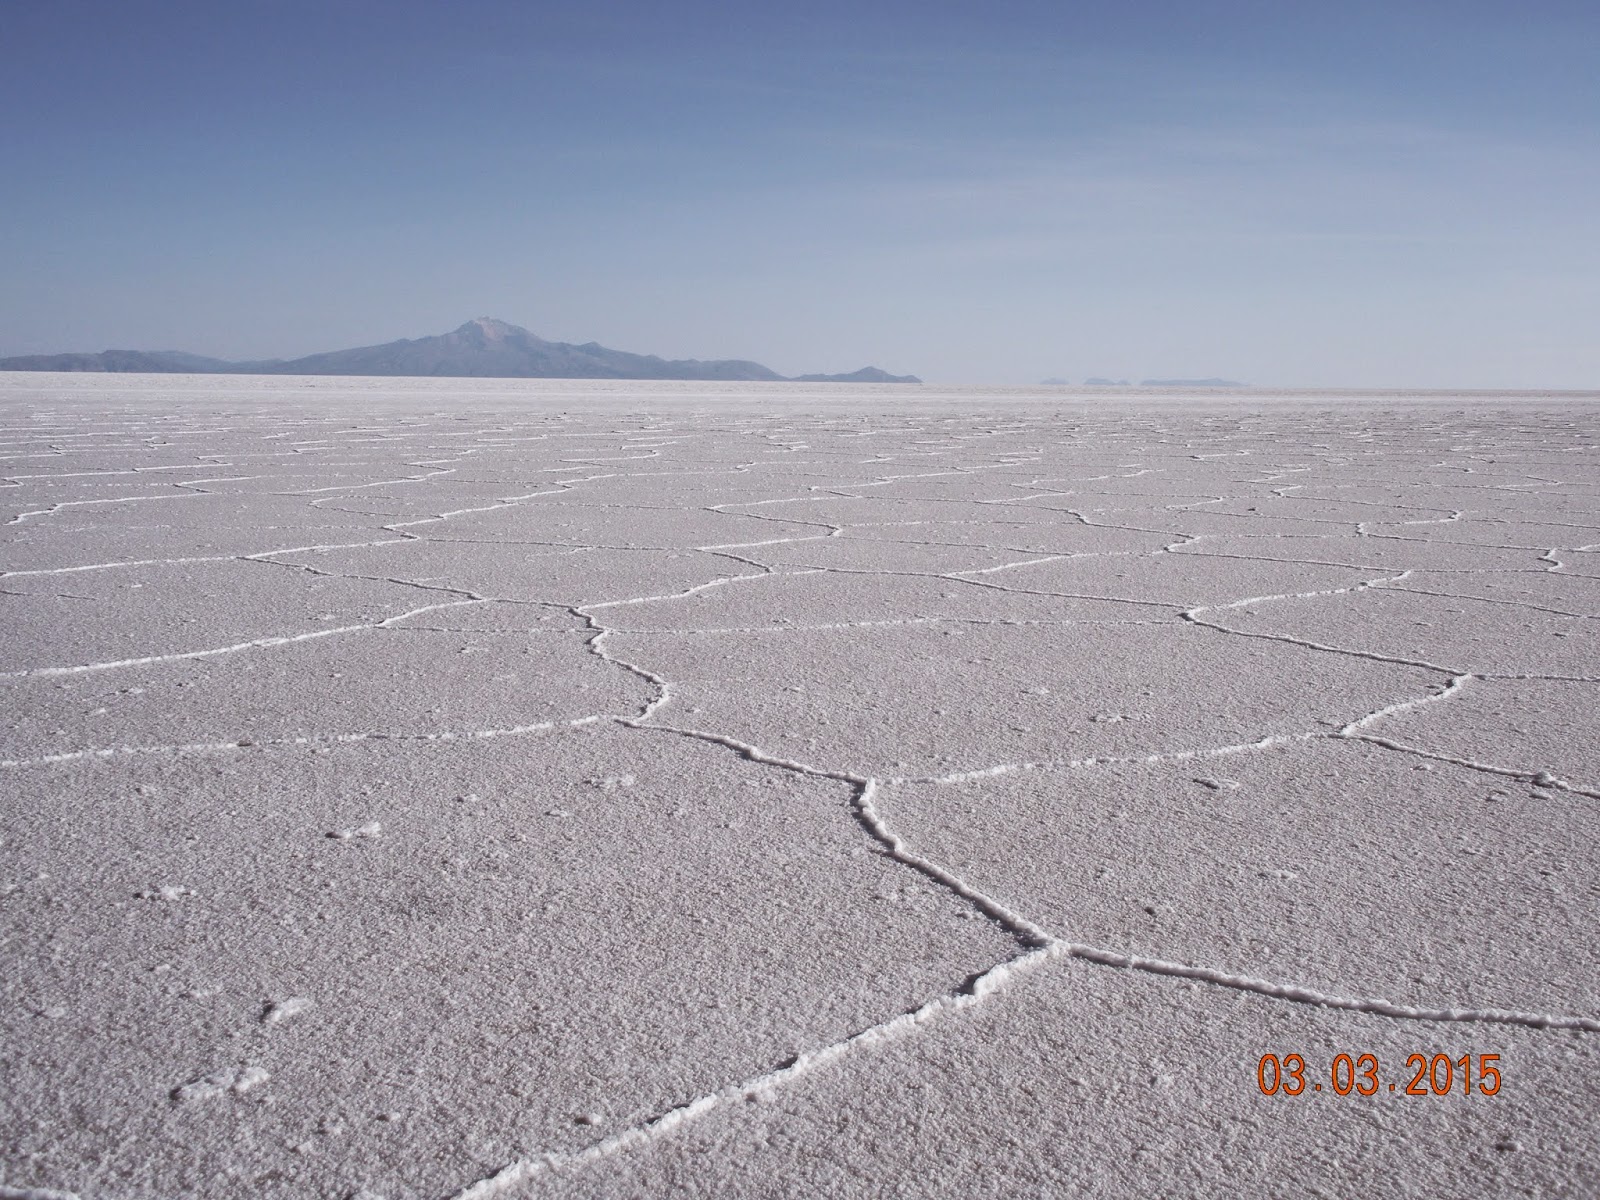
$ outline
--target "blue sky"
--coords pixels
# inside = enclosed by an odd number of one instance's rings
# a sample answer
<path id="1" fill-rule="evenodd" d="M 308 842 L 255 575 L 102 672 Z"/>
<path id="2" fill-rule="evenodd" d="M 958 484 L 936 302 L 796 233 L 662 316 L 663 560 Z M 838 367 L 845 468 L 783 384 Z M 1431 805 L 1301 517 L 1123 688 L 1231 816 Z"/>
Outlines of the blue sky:
<path id="1" fill-rule="evenodd" d="M 1600 387 L 1600 12 L 1596 3 L 1042 3 L 724 3 L 118 3 L 0 1 L 0 353 L 172 347 L 233 357 L 293 355 L 446 330 L 475 315 L 496 315 L 550 337 L 675 356 L 755 358 L 785 373 L 876 364 L 943 382 L 1029 383 L 1044 377 L 1218 375 L 1271 385 Z"/>

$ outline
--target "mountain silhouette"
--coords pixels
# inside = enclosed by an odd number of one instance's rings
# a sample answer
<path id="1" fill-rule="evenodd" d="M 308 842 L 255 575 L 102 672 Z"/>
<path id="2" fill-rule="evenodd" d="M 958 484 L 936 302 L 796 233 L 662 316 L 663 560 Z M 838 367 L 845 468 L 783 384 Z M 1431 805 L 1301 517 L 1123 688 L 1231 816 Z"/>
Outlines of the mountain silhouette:
<path id="1" fill-rule="evenodd" d="M 745 360 L 672 360 L 611 349 L 594 342 L 575 344 L 545 340 L 518 326 L 485 316 L 468 322 L 449 333 L 310 355 L 290 360 L 230 361 L 173 351 L 112 350 L 94 354 L 31 355 L 0 359 L 0 370 L 31 371 L 270 374 L 293 375 L 575 378 L 674 380 L 780 381 L 786 378 L 756 362 Z M 894 376 L 872 366 L 846 375 L 808 375 L 797 377 L 802 382 L 921 382 L 915 376 Z"/>

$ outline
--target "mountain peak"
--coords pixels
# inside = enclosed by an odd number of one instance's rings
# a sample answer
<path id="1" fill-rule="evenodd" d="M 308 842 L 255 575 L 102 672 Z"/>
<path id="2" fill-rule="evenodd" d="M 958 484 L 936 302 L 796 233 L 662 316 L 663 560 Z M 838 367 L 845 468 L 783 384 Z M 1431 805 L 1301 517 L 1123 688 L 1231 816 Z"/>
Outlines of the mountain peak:
<path id="1" fill-rule="evenodd" d="M 456 333 L 474 333 L 480 336 L 486 341 L 500 341 L 519 336 L 530 336 L 528 331 L 504 321 L 490 317 L 480 317 L 472 320 L 457 329 Z"/>

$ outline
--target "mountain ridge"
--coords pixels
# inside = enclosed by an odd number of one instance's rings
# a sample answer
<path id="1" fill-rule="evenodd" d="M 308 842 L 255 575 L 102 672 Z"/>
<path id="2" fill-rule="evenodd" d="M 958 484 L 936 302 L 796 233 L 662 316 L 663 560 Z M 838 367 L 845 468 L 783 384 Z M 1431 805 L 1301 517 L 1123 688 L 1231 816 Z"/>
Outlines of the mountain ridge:
<path id="1" fill-rule="evenodd" d="M 809 374 L 789 379 L 752 360 L 667 359 L 611 349 L 593 341 L 581 344 L 545 340 L 522 328 L 494 318 L 480 317 L 444 334 L 313 354 L 286 360 L 231 361 L 177 351 L 108 350 L 103 352 L 0 357 L 0 370 L 23 371 L 113 372 L 529 378 L 583 378 L 677 380 L 921 383 L 917 376 L 895 376 L 872 366 L 845 375 Z"/>

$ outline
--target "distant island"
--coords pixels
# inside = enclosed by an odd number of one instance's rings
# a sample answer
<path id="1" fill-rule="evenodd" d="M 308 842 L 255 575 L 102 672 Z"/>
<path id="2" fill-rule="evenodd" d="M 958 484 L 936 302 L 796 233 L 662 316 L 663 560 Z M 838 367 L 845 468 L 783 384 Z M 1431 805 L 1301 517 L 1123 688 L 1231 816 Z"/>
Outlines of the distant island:
<path id="1" fill-rule="evenodd" d="M 915 375 L 894 375 L 871 366 L 846 374 L 808 374 L 789 379 L 756 362 L 744 360 L 671 360 L 610 349 L 593 342 L 579 345 L 542 339 L 522 328 L 491 318 L 478 318 L 446 334 L 310 355 L 292 360 L 230 361 L 175 351 L 108 350 L 103 352 L 20 356 L 0 359 L 0 370 L 17 371 L 179 373 L 213 373 L 277 375 L 404 376 L 739 381 L 789 381 L 815 383 L 922 383 Z"/>

